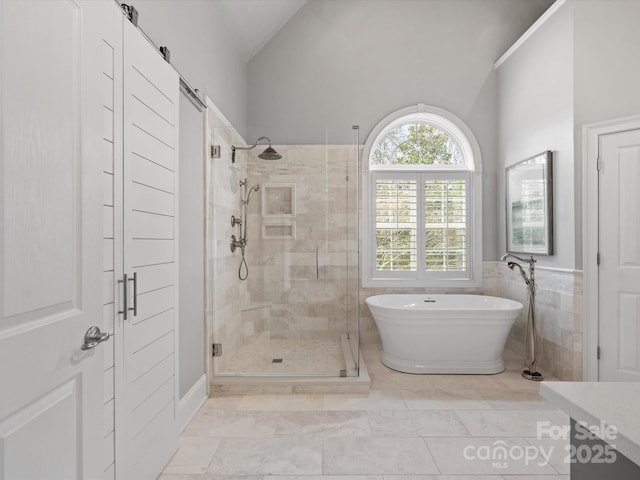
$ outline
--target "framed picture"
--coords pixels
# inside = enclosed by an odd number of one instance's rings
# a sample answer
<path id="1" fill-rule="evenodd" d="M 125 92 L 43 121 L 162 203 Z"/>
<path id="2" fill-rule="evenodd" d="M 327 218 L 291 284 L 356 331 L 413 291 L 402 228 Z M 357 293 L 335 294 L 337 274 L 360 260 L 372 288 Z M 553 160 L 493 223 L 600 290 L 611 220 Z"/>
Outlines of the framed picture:
<path id="1" fill-rule="evenodd" d="M 552 151 L 546 151 L 507 168 L 505 177 L 506 185 L 506 222 L 507 248 L 508 252 L 544 255 L 553 255 L 553 248 Z"/>

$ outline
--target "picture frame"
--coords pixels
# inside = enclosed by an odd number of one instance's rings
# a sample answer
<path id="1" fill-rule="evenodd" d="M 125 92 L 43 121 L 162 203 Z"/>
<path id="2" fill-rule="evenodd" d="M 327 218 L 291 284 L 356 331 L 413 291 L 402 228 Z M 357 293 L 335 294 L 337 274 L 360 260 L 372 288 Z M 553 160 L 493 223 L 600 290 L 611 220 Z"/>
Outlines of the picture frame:
<path id="1" fill-rule="evenodd" d="M 506 220 L 506 244 L 508 252 L 542 255 L 554 255 L 553 235 L 553 152 L 545 151 L 506 168 L 505 174 Z"/>

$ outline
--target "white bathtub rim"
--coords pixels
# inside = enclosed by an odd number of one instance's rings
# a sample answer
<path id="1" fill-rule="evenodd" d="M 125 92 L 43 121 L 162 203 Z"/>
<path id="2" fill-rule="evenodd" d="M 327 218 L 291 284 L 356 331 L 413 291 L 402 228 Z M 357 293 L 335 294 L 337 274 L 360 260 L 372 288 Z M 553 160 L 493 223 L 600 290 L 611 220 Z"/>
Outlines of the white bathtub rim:
<path id="1" fill-rule="evenodd" d="M 371 296 L 366 298 L 365 302 L 370 308 L 385 309 L 396 311 L 415 312 L 458 312 L 462 313 L 479 312 L 510 312 L 522 310 L 523 306 L 520 302 L 506 298 L 484 295 L 460 294 L 381 294 Z M 406 301 L 413 297 L 416 301 L 421 300 L 445 300 L 450 301 L 457 299 L 461 301 L 467 299 L 477 303 L 471 304 L 462 304 L 442 306 L 429 303 L 412 306 L 383 303 L 383 299 L 403 299 Z M 494 303 L 490 303 L 481 304 L 478 300 L 479 298 L 488 300 Z"/>
<path id="2" fill-rule="evenodd" d="M 379 322 L 387 325 L 410 326 L 415 325 L 417 322 L 427 324 L 430 326 L 459 326 L 463 327 L 472 326 L 512 326 L 516 319 L 513 314 L 500 316 L 494 313 L 493 314 L 484 316 L 475 314 L 466 316 L 457 315 L 454 317 L 449 318 L 445 316 L 434 318 L 425 317 L 424 315 L 408 315 L 398 316 L 378 313 L 376 311 L 373 317 L 376 324 L 380 327 Z"/>

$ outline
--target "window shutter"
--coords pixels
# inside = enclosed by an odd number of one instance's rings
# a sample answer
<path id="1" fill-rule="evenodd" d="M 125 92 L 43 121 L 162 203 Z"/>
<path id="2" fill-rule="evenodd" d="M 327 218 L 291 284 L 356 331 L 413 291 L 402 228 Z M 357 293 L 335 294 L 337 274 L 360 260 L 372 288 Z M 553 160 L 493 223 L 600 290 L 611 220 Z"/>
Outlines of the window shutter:
<path id="1" fill-rule="evenodd" d="M 424 184 L 425 208 L 425 271 L 440 272 L 451 271 L 462 272 L 467 269 L 467 198 L 467 181 L 460 179 L 449 179 L 445 180 L 426 180 Z"/>
<path id="2" fill-rule="evenodd" d="M 375 179 L 375 223 L 376 245 L 376 271 L 417 271 L 417 183 L 415 179 L 406 180 L 402 179 Z"/>

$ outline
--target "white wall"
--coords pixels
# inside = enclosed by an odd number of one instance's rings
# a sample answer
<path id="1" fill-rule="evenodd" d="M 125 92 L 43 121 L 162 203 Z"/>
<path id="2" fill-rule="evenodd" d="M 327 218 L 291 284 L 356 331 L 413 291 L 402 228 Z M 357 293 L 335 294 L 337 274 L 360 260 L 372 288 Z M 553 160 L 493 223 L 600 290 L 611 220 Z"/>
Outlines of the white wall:
<path id="1" fill-rule="evenodd" d="M 198 0 L 165 1 L 161 0 L 137 0 L 133 3 L 139 12 L 139 25 L 157 46 L 167 46 L 171 53 L 171 61 L 193 87 L 208 95 L 233 125 L 246 126 L 247 103 L 246 99 L 247 85 L 246 81 L 247 67 L 216 7 L 215 2 Z"/>
<path id="2" fill-rule="evenodd" d="M 640 16 L 640 3 L 636 0 L 570 0 L 523 44 L 499 67 L 500 129 L 500 155 L 498 209 L 499 215 L 498 228 L 504 232 L 504 167 L 544 149 L 554 150 L 554 202 L 556 255 L 547 259 L 541 257 L 540 264 L 556 267 L 582 269 L 582 127 L 587 124 L 640 114 L 640 64 L 637 53 L 640 37 L 637 21 Z M 504 250 L 504 235 L 500 235 L 500 250 Z"/>
<path id="3" fill-rule="evenodd" d="M 468 124 L 479 142 L 484 162 L 484 196 L 483 203 L 484 259 L 497 259 L 495 214 L 496 209 L 497 121 L 497 77 L 492 64 L 544 10 L 551 2 L 483 0 L 378 1 L 341 0 L 337 1 L 310 1 L 248 64 L 248 101 L 249 139 L 268 134 L 276 144 L 320 144 L 325 142 L 324 129 L 326 125 L 360 125 L 363 143 L 373 126 L 388 114 L 401 108 L 421 102 L 448 109 Z"/>
<path id="4" fill-rule="evenodd" d="M 554 253 L 551 257 L 538 256 L 539 265 L 570 269 L 576 267 L 574 188 L 574 110 L 573 3 L 566 3 L 536 31 L 512 54 L 499 66 L 499 119 L 500 157 L 498 169 L 498 230 L 499 252 L 506 252 L 504 173 L 506 167 L 546 150 L 553 150 Z"/>
<path id="5" fill-rule="evenodd" d="M 575 23 L 575 125 L 576 167 L 575 185 L 576 191 L 576 231 L 577 245 L 576 249 L 577 265 L 582 268 L 582 243 L 581 238 L 582 218 L 581 199 L 582 165 L 582 127 L 587 124 L 640 114 L 640 57 L 638 53 L 640 42 L 640 3 L 636 0 L 602 0 L 598 1 L 574 1 Z"/>
<path id="6" fill-rule="evenodd" d="M 640 114 L 640 56 L 639 52 L 640 38 L 640 3 L 636 0 L 606 0 L 584 2 L 574 0 L 575 20 L 575 106 L 576 125 L 591 123 Z"/>

